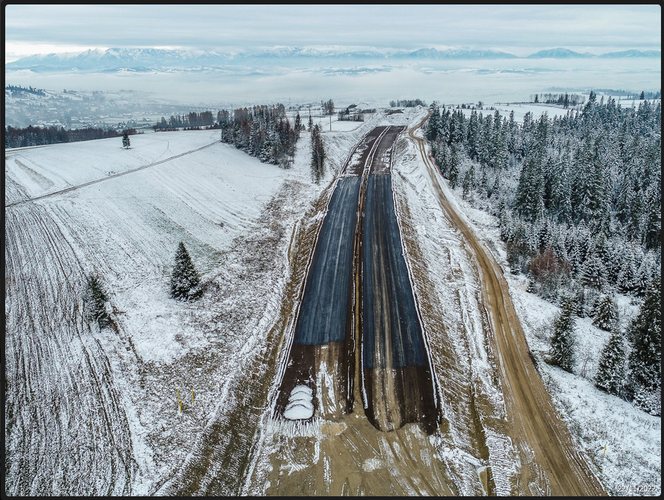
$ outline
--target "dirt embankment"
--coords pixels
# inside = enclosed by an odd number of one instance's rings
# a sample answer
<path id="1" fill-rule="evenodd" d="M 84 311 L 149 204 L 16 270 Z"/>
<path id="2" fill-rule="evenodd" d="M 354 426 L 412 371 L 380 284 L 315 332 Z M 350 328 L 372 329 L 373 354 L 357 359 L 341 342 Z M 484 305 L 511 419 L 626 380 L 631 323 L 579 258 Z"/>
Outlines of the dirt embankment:
<path id="1" fill-rule="evenodd" d="M 506 407 L 510 424 L 509 433 L 519 452 L 521 463 L 521 479 L 518 488 L 520 494 L 581 495 L 600 495 L 606 493 L 591 469 L 588 461 L 575 446 L 568 430 L 558 415 L 538 373 L 528 354 L 528 348 L 520 322 L 510 298 L 507 284 L 500 268 L 490 252 L 486 251 L 470 227 L 455 210 L 445 195 L 441 183 L 440 174 L 427 153 L 424 141 L 415 135 L 414 129 L 409 132 L 411 138 L 416 141 L 441 207 L 449 220 L 460 232 L 467 244 L 465 248 L 472 261 L 476 262 L 482 286 L 481 294 L 483 305 L 487 309 L 492 329 L 490 336 L 503 387 Z"/>

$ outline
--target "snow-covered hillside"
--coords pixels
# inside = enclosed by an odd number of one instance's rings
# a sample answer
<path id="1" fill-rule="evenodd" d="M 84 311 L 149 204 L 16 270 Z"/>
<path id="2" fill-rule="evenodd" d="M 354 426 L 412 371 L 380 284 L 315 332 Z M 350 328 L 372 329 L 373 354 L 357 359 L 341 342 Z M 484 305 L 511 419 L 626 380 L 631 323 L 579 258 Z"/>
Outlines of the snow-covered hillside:
<path id="1" fill-rule="evenodd" d="M 255 422 L 244 413 L 236 423 L 234 410 L 252 402 L 244 384 L 254 380 L 256 361 L 274 349 L 268 335 L 280 318 L 283 297 L 293 279 L 291 262 L 299 235 L 319 220 L 335 175 L 362 136 L 378 124 L 410 124 L 424 116 L 423 108 L 399 114 L 378 113 L 363 123 L 332 122 L 332 131 L 321 121 L 329 168 L 320 186 L 312 183 L 309 168 L 311 154 L 309 133 L 302 133 L 291 170 L 268 165 L 218 141 L 218 131 L 166 132 L 131 136 L 131 149 L 123 149 L 120 138 L 5 151 L 5 249 L 6 382 L 5 413 L 6 493 L 13 495 L 146 495 L 169 492 L 178 471 L 197 460 L 206 452 L 205 434 L 219 424 L 236 424 L 237 436 L 246 430 L 252 440 Z M 541 363 L 541 374 L 574 438 L 593 460 L 607 489 L 614 494 L 661 493 L 661 421 L 599 391 L 589 382 L 606 335 L 582 320 L 579 327 L 588 361 L 585 373 L 569 374 Z M 458 352 L 477 351 L 472 368 L 479 381 L 488 374 L 488 354 L 480 336 L 475 283 L 458 279 L 473 272 L 460 251 L 461 244 L 434 203 L 414 148 L 402 146 L 394 178 L 397 198 L 426 258 L 436 292 L 455 306 L 443 308 L 451 332 L 474 331 L 478 336 L 458 340 Z M 524 291 L 518 279 L 510 278 L 495 220 L 466 204 L 458 192 L 448 193 L 505 270 L 528 341 L 535 352 L 546 349 L 547 326 L 557 309 Z M 184 242 L 203 280 L 205 293 L 200 302 L 184 303 L 169 298 L 169 281 L 178 242 Z M 108 296 L 113 326 L 101 329 L 85 320 L 82 309 L 86 275 L 97 273 Z M 496 462 L 495 470 L 498 492 L 508 492 L 511 461 Z M 501 435 L 488 433 L 487 444 L 496 457 L 507 457 L 511 446 Z M 476 470 L 440 443 L 442 457 L 459 471 Z M 205 489 L 222 467 L 210 451 L 212 466 L 200 489 Z M 438 256 L 456 264 L 452 269 L 437 268 Z M 239 466 L 234 461 L 224 469 L 231 475 Z M 263 485 L 250 485 L 248 491 L 263 491 Z M 491 393 L 498 408 L 502 395 Z M 653 490 L 635 490 L 645 484 Z"/>
<path id="2" fill-rule="evenodd" d="M 7 492 L 14 494 L 148 494 L 164 472 L 169 474 L 218 403 L 219 389 L 245 355 L 266 332 L 256 327 L 272 293 L 278 295 L 282 267 L 273 268 L 247 296 L 242 291 L 251 254 L 246 247 L 252 234 L 256 242 L 274 239 L 276 256 L 287 246 L 293 224 L 321 188 L 310 183 L 305 160 L 288 171 L 263 163 L 219 142 L 212 146 L 165 163 L 36 202 L 29 202 L 6 209 L 6 238 L 7 396 L 6 409 Z M 217 132 L 177 132 L 132 137 L 132 148 L 124 151 L 119 140 L 103 140 L 19 150 L 6 153 L 6 203 L 105 177 L 110 172 L 122 172 L 200 148 L 217 140 Z M 177 242 L 185 242 L 201 275 L 212 291 L 198 304 L 182 304 L 169 298 L 169 278 Z M 100 330 L 87 324 L 80 315 L 86 274 L 97 273 L 108 295 L 116 327 Z M 178 414 L 176 388 L 184 398 L 194 389 L 195 406 L 186 404 L 184 414 Z M 274 201 L 281 199 L 281 213 L 266 225 Z M 244 244 L 233 241 L 243 234 Z M 213 350 L 213 361 L 205 355 Z"/>

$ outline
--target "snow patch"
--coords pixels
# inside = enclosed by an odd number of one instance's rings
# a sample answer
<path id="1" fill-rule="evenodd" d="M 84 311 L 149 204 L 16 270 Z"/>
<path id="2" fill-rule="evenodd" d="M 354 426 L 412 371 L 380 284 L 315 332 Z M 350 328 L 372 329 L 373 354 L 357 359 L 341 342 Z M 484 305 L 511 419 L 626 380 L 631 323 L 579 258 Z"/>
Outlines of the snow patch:
<path id="1" fill-rule="evenodd" d="M 312 389 L 304 385 L 297 385 L 291 392 L 288 403 L 283 415 L 286 419 L 293 420 L 305 420 L 311 418 L 314 412 L 313 397 L 313 393 Z"/>

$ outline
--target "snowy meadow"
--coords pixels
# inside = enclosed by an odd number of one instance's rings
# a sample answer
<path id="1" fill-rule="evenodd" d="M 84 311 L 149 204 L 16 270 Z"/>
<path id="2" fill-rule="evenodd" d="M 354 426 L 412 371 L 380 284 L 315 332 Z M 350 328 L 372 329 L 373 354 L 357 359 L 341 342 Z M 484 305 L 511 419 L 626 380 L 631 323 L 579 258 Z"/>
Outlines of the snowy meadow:
<path id="1" fill-rule="evenodd" d="M 358 131 L 328 134 L 327 142 L 331 157 L 326 176 L 318 186 L 312 182 L 308 164 L 310 149 L 305 132 L 291 170 L 265 164 L 218 140 L 219 131 L 181 131 L 133 135 L 129 149 L 123 149 L 120 138 L 6 151 L 6 257 L 7 383 L 11 389 L 6 401 L 7 490 L 19 494 L 152 494 L 183 460 L 196 437 L 214 414 L 232 409 L 234 395 L 223 391 L 230 381 L 265 345 L 266 335 L 278 311 L 289 269 L 286 264 L 298 223 L 345 160 L 346 155 L 368 125 Z M 169 281 L 178 242 L 184 242 L 203 280 L 205 297 L 197 303 L 182 303 L 169 298 Z M 100 329 L 86 320 L 84 303 L 86 276 L 100 276 L 113 326 Z M 39 467 L 23 467 L 24 460 L 37 455 L 43 457 Z M 89 468 L 78 469 L 77 453 L 84 453 Z M 91 442 L 97 443 L 90 453 L 86 451 Z"/>

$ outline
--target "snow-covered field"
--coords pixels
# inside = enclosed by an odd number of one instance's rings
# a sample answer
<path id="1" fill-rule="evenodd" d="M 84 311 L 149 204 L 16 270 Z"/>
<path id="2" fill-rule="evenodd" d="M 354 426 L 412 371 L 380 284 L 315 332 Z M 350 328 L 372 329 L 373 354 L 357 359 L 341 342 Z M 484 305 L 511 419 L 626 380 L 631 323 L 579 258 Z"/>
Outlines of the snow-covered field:
<path id="1" fill-rule="evenodd" d="M 265 321 L 270 322 L 270 300 L 279 302 L 279 279 L 284 277 L 283 265 L 257 270 L 255 263 L 263 251 L 282 258 L 295 223 L 322 188 L 311 183 L 306 159 L 308 134 L 303 134 L 301 152 L 291 171 L 264 164 L 232 147 L 218 142 L 216 130 L 133 135 L 131 149 L 123 150 L 119 138 L 5 152 L 6 203 L 49 193 L 171 158 L 164 163 L 33 202 L 6 208 L 6 256 L 7 378 L 8 382 L 6 442 L 8 473 L 7 491 L 16 494 L 148 494 L 174 469 L 217 405 L 222 385 L 265 336 Z M 169 299 L 169 280 L 177 242 L 183 241 L 209 290 L 204 299 L 191 305 Z M 81 298 L 85 290 L 85 275 L 97 273 L 109 298 L 116 329 L 90 327 L 81 317 Z M 110 410 L 99 416 L 97 407 L 108 403 L 95 393 L 108 390 Z M 122 449 L 122 468 L 104 461 L 114 455 L 114 448 Z M 182 414 L 178 413 L 177 392 L 185 403 Z M 76 455 L 88 456 L 78 470 Z M 97 438 L 93 426 L 109 432 Z M 215 143 L 183 157 L 178 155 Z M 88 387 L 88 380 L 104 380 Z M 104 372 L 90 368 L 102 365 Z"/>
<path id="2" fill-rule="evenodd" d="M 332 121 L 321 119 L 329 169 L 319 186 L 311 182 L 309 133 L 302 134 L 293 166 L 287 171 L 268 165 L 218 141 L 218 131 L 180 131 L 131 136 L 131 149 L 122 149 L 120 138 L 5 151 L 5 204 L 5 235 L 6 395 L 5 412 L 6 492 L 13 495 L 152 494 L 171 478 L 209 422 L 231 411 L 240 394 L 229 394 L 230 380 L 248 369 L 249 361 L 266 348 L 267 333 L 276 320 L 288 275 L 289 247 L 304 216 L 332 181 L 361 136 L 379 124 L 409 124 L 424 116 L 424 109 L 388 116 L 378 113 L 364 123 Z M 585 364 L 574 376 L 540 362 L 540 372 L 574 437 L 593 459 L 608 490 L 614 493 L 661 493 L 661 421 L 595 389 L 591 381 L 606 333 L 579 319 L 578 336 Z M 434 288 L 447 305 L 443 317 L 451 331 L 481 331 L 474 284 L 460 278 L 471 273 L 454 235 L 434 207 L 414 148 L 406 151 L 393 181 L 402 206 L 407 206 L 434 280 Z M 525 292 L 521 279 L 510 275 L 495 220 L 465 203 L 456 191 L 457 204 L 502 265 L 529 342 L 536 355 L 548 349 L 548 328 L 557 308 Z M 193 303 L 178 303 L 169 297 L 169 282 L 175 251 L 180 240 L 185 243 L 206 287 L 203 299 Z M 109 298 L 115 327 L 100 329 L 82 318 L 82 302 L 86 274 L 97 273 Z M 509 492 L 510 446 L 500 434 L 487 433 L 487 445 L 494 457 L 507 457 L 492 464 L 498 493 Z M 490 375 L 490 358 L 481 339 L 471 337 L 454 348 L 464 355 L 472 352 L 474 381 L 480 386 Z M 440 442 L 439 453 L 461 473 L 474 473 L 479 465 L 463 454 L 463 446 L 453 449 Z M 501 407 L 501 394 L 492 392 L 488 382 L 484 385 L 493 408 Z M 437 254 L 457 264 L 454 269 L 437 268 Z M 634 490 L 638 485 L 654 485 L 654 491 Z M 35 202 L 19 201 L 54 193 Z M 446 408 L 446 417 L 454 421 L 453 408 Z M 635 309 L 623 302 L 626 317 Z"/>
<path id="3" fill-rule="evenodd" d="M 123 149 L 121 139 L 116 138 L 24 148 L 19 148 L 6 150 L 6 163 L 5 170 L 7 177 L 19 184 L 28 198 L 39 196 L 162 161 L 213 143 L 219 140 L 219 131 L 184 131 L 176 133 L 157 133 L 139 134 L 130 136 L 131 145 L 130 149 Z M 10 203 L 22 199 L 18 197 L 6 198 L 6 202 Z"/>
<path id="4" fill-rule="evenodd" d="M 43 205 L 66 235 L 84 269 L 101 275 L 114 307 L 121 311 L 139 355 L 144 360 L 172 361 L 182 354 L 183 346 L 174 340 L 178 333 L 185 335 L 189 343 L 200 344 L 204 339 L 186 329 L 177 318 L 187 307 L 169 300 L 168 279 L 176 245 L 180 240 L 185 243 L 204 278 L 218 272 L 218 266 L 235 237 L 251 229 L 265 205 L 276 193 L 286 179 L 306 179 L 307 173 L 300 170 L 287 171 L 261 163 L 230 146 L 216 143 L 213 147 L 146 169 L 43 200 Z M 168 158 L 213 143 L 217 138 L 217 132 L 164 132 L 166 133 L 132 136 L 132 148 L 124 150 L 118 140 L 108 139 L 10 152 L 6 165 L 7 182 L 17 182 L 31 197 L 84 183 L 100 177 L 107 171 L 120 172 Z"/>

